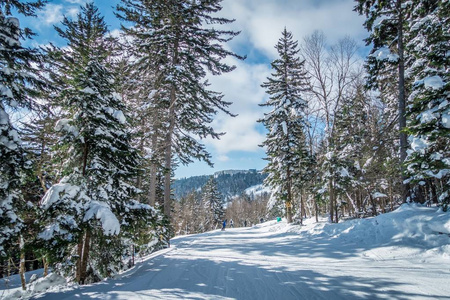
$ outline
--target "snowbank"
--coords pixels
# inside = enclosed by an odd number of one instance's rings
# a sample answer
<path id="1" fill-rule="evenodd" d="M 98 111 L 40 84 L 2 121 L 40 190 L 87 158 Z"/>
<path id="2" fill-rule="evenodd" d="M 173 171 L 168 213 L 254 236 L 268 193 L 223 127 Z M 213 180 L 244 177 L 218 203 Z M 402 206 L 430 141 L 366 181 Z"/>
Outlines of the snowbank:
<path id="1" fill-rule="evenodd" d="M 370 253 L 380 251 L 384 259 L 412 256 L 426 258 L 431 258 L 435 255 L 450 258 L 450 236 L 450 213 L 446 213 L 439 209 L 427 207 L 416 204 L 404 204 L 393 212 L 366 219 L 356 219 L 350 220 L 337 224 L 331 224 L 326 222 L 316 223 L 312 223 L 304 227 L 292 226 L 290 232 L 297 232 L 302 235 L 311 238 L 324 238 L 335 239 L 337 244 L 355 244 L 357 248 L 364 249 L 370 249 Z"/>
<path id="2" fill-rule="evenodd" d="M 27 290 L 23 291 L 20 284 L 20 278 L 18 274 L 14 275 L 7 279 L 3 279 L 2 285 L 0 287 L 0 299 L 28 299 L 32 297 L 37 294 L 49 291 L 58 291 L 65 288 L 67 286 L 67 282 L 65 278 L 55 273 L 51 273 L 45 277 L 38 278 L 39 275 L 42 274 L 42 269 L 26 273 L 26 278 L 30 278 L 27 281 Z"/>

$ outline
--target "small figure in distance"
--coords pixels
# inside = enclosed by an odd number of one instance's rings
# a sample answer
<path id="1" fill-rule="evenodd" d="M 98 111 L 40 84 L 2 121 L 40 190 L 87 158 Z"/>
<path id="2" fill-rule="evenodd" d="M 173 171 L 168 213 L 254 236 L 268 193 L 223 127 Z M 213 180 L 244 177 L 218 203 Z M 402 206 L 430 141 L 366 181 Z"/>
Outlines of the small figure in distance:
<path id="1" fill-rule="evenodd" d="M 224 231 L 226 226 L 227 220 L 228 219 L 225 219 L 222 224 L 222 231 Z"/>
<path id="2" fill-rule="evenodd" d="M 234 224 L 232 219 L 230 219 L 230 228 L 234 228 Z"/>

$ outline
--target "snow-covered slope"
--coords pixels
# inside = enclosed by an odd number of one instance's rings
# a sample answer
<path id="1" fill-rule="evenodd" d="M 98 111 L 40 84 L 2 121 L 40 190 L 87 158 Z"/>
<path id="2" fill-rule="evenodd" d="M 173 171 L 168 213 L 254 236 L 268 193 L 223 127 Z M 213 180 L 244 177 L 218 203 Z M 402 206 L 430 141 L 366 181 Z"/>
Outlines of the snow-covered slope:
<path id="1" fill-rule="evenodd" d="M 260 185 L 255 185 L 248 188 L 244 191 L 247 195 L 252 196 L 257 196 L 265 194 L 271 194 L 271 189 L 263 184 L 258 184 Z"/>
<path id="2" fill-rule="evenodd" d="M 45 294 L 35 294 L 34 299 L 189 299 L 431 299 L 449 299 L 450 295 L 450 236 L 450 214 L 441 212 L 436 209 L 412 205 L 404 205 L 396 211 L 373 218 L 347 221 L 339 224 L 318 223 L 308 220 L 305 226 L 289 225 L 284 222 L 271 221 L 248 228 L 237 228 L 174 238 L 170 249 L 164 250 L 142 260 L 134 267 L 117 278 L 89 286 L 53 287 Z"/>

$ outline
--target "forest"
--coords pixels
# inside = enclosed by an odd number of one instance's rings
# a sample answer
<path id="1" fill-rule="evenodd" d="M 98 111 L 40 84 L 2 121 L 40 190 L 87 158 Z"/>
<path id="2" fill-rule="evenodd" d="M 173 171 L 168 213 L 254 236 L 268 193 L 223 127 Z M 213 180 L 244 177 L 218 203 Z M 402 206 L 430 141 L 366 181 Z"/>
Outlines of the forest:
<path id="1" fill-rule="evenodd" d="M 214 117 L 220 112 L 232 118 L 238 113 L 229 110 L 231 103 L 224 100 L 224 94 L 214 90 L 207 76 L 218 76 L 234 71 L 236 67 L 227 63 L 227 57 L 243 61 L 247 56 L 230 51 L 226 44 L 241 33 L 227 28 L 235 20 L 219 17 L 222 0 L 122 0 L 115 10 L 115 15 L 123 24 L 119 38 L 110 34 L 102 13 L 93 3 L 84 4 L 75 18 L 66 17 L 54 30 L 67 43 L 63 48 L 51 44 L 41 47 L 24 46 L 24 41 L 33 38 L 32 30 L 21 26 L 18 18 L 32 18 L 46 5 L 46 1 L 0 0 L 0 277 L 21 273 L 22 288 L 26 290 L 25 271 L 38 268 L 50 269 L 79 284 L 101 281 L 131 266 L 135 255 L 144 255 L 169 246 L 173 235 L 208 231 L 216 228 L 224 218 L 233 218 L 237 226 L 283 215 L 289 223 L 301 223 L 306 219 L 327 215 L 332 224 L 346 218 L 364 218 L 392 211 L 402 203 L 415 202 L 448 210 L 450 199 L 450 71 L 450 2 L 445 0 L 356 0 L 353 12 L 366 18 L 368 56 L 361 62 L 357 43 L 348 36 L 331 45 L 322 31 L 316 31 L 298 41 L 285 26 L 275 47 L 278 56 L 271 64 L 272 74 L 260 84 L 267 94 L 259 105 L 268 111 L 258 119 L 267 131 L 262 146 L 266 153 L 265 184 L 272 192 L 252 200 L 244 195 L 225 205 L 212 176 L 198 194 L 192 193 L 179 200 L 175 200 L 174 173 L 180 164 L 187 165 L 197 160 L 213 165 L 203 139 L 218 139 L 225 134 L 213 128 Z"/>

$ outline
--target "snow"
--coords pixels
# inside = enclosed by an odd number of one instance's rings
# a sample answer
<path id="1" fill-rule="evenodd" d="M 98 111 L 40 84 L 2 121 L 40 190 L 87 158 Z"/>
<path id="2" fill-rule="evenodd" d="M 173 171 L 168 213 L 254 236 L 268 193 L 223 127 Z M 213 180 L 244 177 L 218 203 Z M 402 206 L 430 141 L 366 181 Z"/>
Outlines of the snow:
<path id="1" fill-rule="evenodd" d="M 87 87 L 82 90 L 80 91 L 86 94 L 96 94 L 96 93 L 92 88 L 88 87 Z"/>
<path id="2" fill-rule="evenodd" d="M 450 112 L 448 113 L 444 113 L 442 116 L 442 120 L 441 122 L 444 127 L 450 129 Z"/>
<path id="3" fill-rule="evenodd" d="M 281 124 L 284 135 L 287 135 L 288 131 L 287 129 L 287 125 L 285 121 L 284 120 Z"/>
<path id="4" fill-rule="evenodd" d="M 245 189 L 244 193 L 250 196 L 252 195 L 256 196 L 266 194 L 271 194 L 272 190 L 270 187 L 266 186 L 263 184 L 258 184 L 260 185 L 255 185 Z"/>
<path id="5" fill-rule="evenodd" d="M 422 138 L 418 137 L 414 137 L 411 143 L 411 147 L 414 151 L 418 152 L 422 152 L 423 153 L 428 146 L 428 142 Z"/>
<path id="6" fill-rule="evenodd" d="M 45 210 L 49 209 L 52 205 L 62 200 L 67 197 L 72 200 L 78 193 L 80 189 L 78 186 L 71 185 L 70 183 L 65 182 L 66 178 L 63 178 L 58 184 L 54 184 L 47 192 L 44 196 L 41 203 L 42 208 Z"/>
<path id="7" fill-rule="evenodd" d="M 345 178 L 347 177 L 351 177 L 348 171 L 345 167 L 341 167 L 339 171 L 337 172 L 339 172 L 341 177 Z"/>
<path id="8" fill-rule="evenodd" d="M 77 137 L 79 133 L 77 128 L 69 123 L 73 122 L 72 121 L 72 119 L 59 119 L 55 125 L 55 131 L 63 131 L 73 135 L 73 136 Z"/>
<path id="9" fill-rule="evenodd" d="M 124 124 L 126 123 L 126 119 L 122 111 L 118 110 L 117 109 L 114 113 L 114 117 L 120 122 L 118 123 Z"/>
<path id="10" fill-rule="evenodd" d="M 377 198 L 383 198 L 388 197 L 387 195 L 379 192 L 376 192 L 372 194 L 372 197 L 376 199 Z"/>
<path id="11" fill-rule="evenodd" d="M 218 230 L 201 234 L 177 237 L 172 240 L 171 248 L 160 251 L 140 260 L 135 267 L 109 280 L 86 286 L 65 286 L 62 281 L 46 286 L 51 288 L 46 293 L 34 294 L 33 299 L 44 299 L 55 300 L 92 298 L 99 299 L 304 299 L 447 299 L 450 294 L 450 288 L 448 284 L 450 256 L 450 214 L 437 209 L 418 205 L 404 204 L 394 212 L 367 219 L 355 219 L 333 225 L 324 221 L 317 223 L 310 219 L 305 221 L 305 226 L 287 224 L 284 220 L 280 222 L 271 221 L 251 227 Z M 4 291 L 9 299 L 17 299 L 21 293 L 17 286 Z M 24 299 L 29 298 L 31 294 L 25 292 Z"/>
<path id="12" fill-rule="evenodd" d="M 436 75 L 437 76 L 432 76 L 424 78 L 424 82 L 425 88 L 430 88 L 436 90 L 440 89 L 444 86 L 444 82 L 441 77 Z"/>
<path id="13" fill-rule="evenodd" d="M 394 62 L 398 61 L 399 56 L 396 54 L 391 53 L 391 51 L 386 47 L 381 47 L 381 48 L 377 50 L 373 53 L 370 56 L 374 57 L 376 60 L 381 61 L 385 61 Z"/>
<path id="14" fill-rule="evenodd" d="M 92 201 L 89 206 L 89 208 L 86 213 L 84 217 L 83 222 L 85 222 L 93 218 L 100 220 L 103 229 L 104 235 L 110 235 L 119 234 L 120 230 L 120 225 L 119 221 L 112 211 L 108 204 L 104 202 L 98 201 Z"/>

